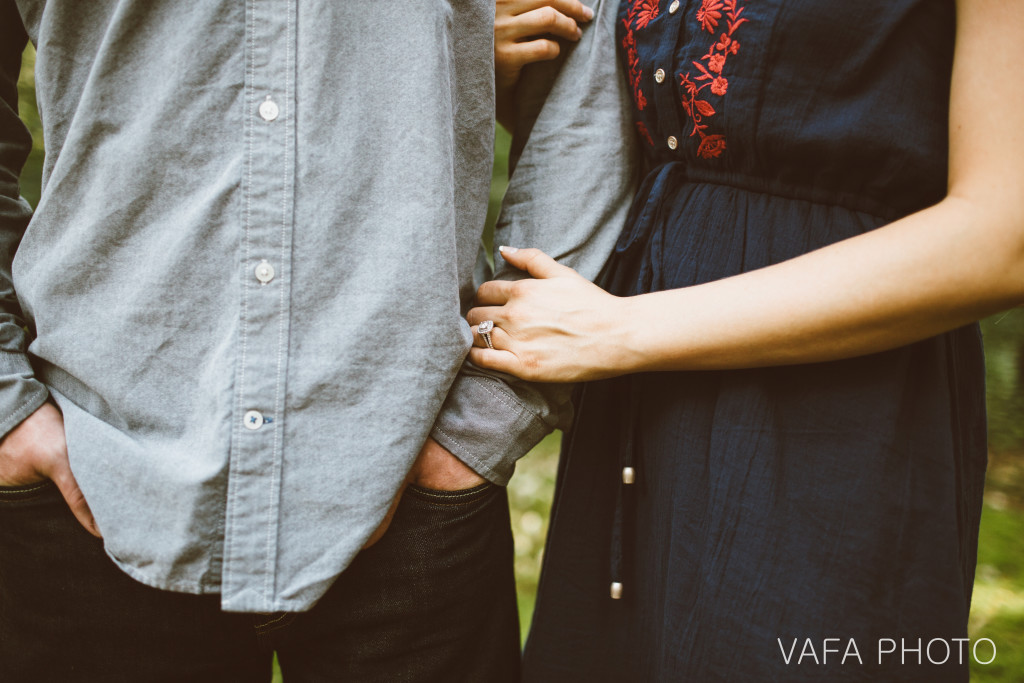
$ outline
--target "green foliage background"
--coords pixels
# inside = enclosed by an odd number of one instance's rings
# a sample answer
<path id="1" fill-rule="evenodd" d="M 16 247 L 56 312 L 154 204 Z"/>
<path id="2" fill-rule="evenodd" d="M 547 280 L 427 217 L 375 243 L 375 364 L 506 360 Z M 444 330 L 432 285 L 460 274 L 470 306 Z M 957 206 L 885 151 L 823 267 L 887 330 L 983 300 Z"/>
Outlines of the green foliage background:
<path id="1" fill-rule="evenodd" d="M 1024 683 L 1024 310 L 1018 309 L 982 322 L 988 365 L 987 376 L 991 450 L 970 629 L 972 638 L 987 637 L 997 643 L 998 655 L 990 666 L 973 666 L 972 680 L 982 683 Z M 515 559 L 523 632 L 525 636 L 533 609 L 554 483 L 560 435 L 554 433 L 521 461 L 509 489 L 515 538 Z M 34 53 L 30 47 L 25 54 L 19 87 L 21 116 L 33 133 L 34 149 L 22 173 L 22 193 L 34 206 L 39 200 L 39 184 L 44 153 L 42 129 L 36 106 L 33 76 Z M 489 222 L 492 227 L 507 181 L 506 173 L 509 135 L 498 128 Z"/>

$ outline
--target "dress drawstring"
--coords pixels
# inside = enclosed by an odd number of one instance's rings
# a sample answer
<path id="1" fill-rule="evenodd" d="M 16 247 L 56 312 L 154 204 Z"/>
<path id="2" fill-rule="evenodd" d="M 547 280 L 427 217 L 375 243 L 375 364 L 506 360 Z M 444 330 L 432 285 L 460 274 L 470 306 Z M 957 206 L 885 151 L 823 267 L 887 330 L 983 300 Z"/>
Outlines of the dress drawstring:
<path id="1" fill-rule="evenodd" d="M 639 407 L 638 392 L 634 392 L 635 380 L 630 376 L 623 376 L 618 382 L 620 394 L 619 399 L 626 409 L 620 412 L 619 476 L 620 480 L 617 484 L 616 497 L 611 534 L 610 563 L 610 574 L 612 581 L 610 587 L 610 597 L 615 600 L 622 599 L 624 587 L 623 579 L 627 540 L 624 536 L 626 528 L 625 518 L 627 509 L 632 509 L 633 487 L 636 480 L 636 470 L 634 461 L 636 422 Z"/>
<path id="2" fill-rule="evenodd" d="M 597 280 L 604 288 L 631 289 L 637 294 L 650 291 L 654 274 L 641 253 L 651 244 L 651 232 L 657 224 L 655 217 L 661 209 L 661 197 L 665 196 L 667 187 L 678 181 L 671 174 L 680 172 L 681 166 L 675 162 L 670 162 L 648 172 L 639 188 L 624 229 L 616 245 L 615 252 Z M 610 598 L 617 600 L 622 598 L 626 562 L 631 539 L 623 537 L 627 528 L 626 515 L 632 509 L 637 471 L 634 458 L 636 426 L 639 404 L 638 379 L 627 375 L 613 381 L 615 389 L 619 391 L 619 470 L 611 534 L 610 563 Z M 617 265 L 623 261 L 627 263 L 638 261 L 643 264 L 637 273 L 630 269 L 619 272 Z M 632 283 L 611 284 L 619 278 L 632 279 Z"/>

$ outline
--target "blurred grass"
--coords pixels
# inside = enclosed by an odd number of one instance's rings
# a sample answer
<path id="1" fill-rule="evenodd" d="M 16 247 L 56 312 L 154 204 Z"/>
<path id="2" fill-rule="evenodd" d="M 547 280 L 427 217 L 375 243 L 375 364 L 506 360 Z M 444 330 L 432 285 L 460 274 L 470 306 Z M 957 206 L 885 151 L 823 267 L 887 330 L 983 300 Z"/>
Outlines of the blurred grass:
<path id="1" fill-rule="evenodd" d="M 971 638 L 988 637 L 997 644 L 998 656 L 990 666 L 973 665 L 971 678 L 978 683 L 1024 683 L 1024 390 L 1024 311 L 1018 310 L 982 322 L 988 360 L 987 378 L 991 444 L 992 450 L 979 545 L 978 567 L 970 625 Z M 520 462 L 509 489 L 515 544 L 515 562 L 522 630 L 525 637 L 532 616 L 555 476 L 560 435 L 554 433 Z M 34 149 L 22 173 L 22 194 L 35 206 L 39 198 L 39 183 L 43 159 L 43 142 L 33 83 L 34 51 L 26 50 L 19 87 L 20 114 L 33 133 Z M 500 127 L 496 136 L 496 150 L 485 243 L 490 249 L 493 224 L 507 183 L 508 134 Z M 282 681 L 275 662 L 275 683 Z"/>
<path id="2" fill-rule="evenodd" d="M 979 540 L 978 558 L 969 628 L 970 638 L 988 637 L 997 645 L 997 656 L 991 665 L 972 664 L 972 680 L 978 683 L 1024 683 L 1024 310 L 1018 309 L 982 321 L 986 355 L 986 386 L 989 423 L 990 453 L 983 512 Z"/>
<path id="3" fill-rule="evenodd" d="M 1024 482 L 1021 465 L 1024 459 L 1020 454 L 991 454 L 979 540 L 978 563 L 975 579 L 968 635 L 973 639 L 987 637 L 997 645 L 996 661 L 989 665 L 972 664 L 972 680 L 981 683 L 1007 683 L 1024 681 L 1024 500 L 1013 495 Z"/>
<path id="4" fill-rule="evenodd" d="M 515 545 L 515 569 L 519 599 L 520 622 L 524 643 L 534 608 L 544 544 L 548 528 L 549 513 L 554 487 L 561 433 L 555 433 L 548 437 L 518 463 L 516 473 L 509 484 L 509 496 Z"/>

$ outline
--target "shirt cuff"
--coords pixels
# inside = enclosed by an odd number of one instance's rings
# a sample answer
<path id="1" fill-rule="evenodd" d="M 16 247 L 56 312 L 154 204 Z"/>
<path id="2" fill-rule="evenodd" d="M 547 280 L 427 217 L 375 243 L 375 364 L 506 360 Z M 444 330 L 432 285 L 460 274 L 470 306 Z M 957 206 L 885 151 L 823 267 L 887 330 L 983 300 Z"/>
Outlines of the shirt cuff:
<path id="1" fill-rule="evenodd" d="M 552 403 L 568 407 L 571 385 L 546 385 L 543 398 L 537 390 L 528 390 L 525 400 L 512 390 L 506 382 L 492 376 L 461 373 L 454 382 L 432 430 L 431 437 L 481 476 L 498 485 L 505 487 L 514 471 L 515 462 L 562 422 L 559 410 L 550 411 Z M 531 406 L 531 399 L 538 404 Z"/>
<path id="2" fill-rule="evenodd" d="M 49 393 L 45 385 L 35 379 L 33 369 L 26 355 L 22 353 L 0 351 L 0 440 L 48 400 Z"/>

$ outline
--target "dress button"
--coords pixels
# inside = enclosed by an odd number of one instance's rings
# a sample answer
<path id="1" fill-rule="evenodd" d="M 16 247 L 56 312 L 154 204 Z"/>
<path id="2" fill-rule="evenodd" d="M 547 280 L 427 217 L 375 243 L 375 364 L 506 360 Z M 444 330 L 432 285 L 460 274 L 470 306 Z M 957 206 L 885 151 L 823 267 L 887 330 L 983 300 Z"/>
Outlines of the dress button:
<path id="1" fill-rule="evenodd" d="M 634 468 L 630 467 L 624 467 L 622 470 L 622 479 L 623 483 L 628 485 L 635 483 L 635 472 Z"/>
<path id="2" fill-rule="evenodd" d="M 263 284 L 266 284 L 273 280 L 275 276 L 275 270 L 271 264 L 266 260 L 262 260 L 255 268 L 255 275 L 259 282 Z"/>
<path id="3" fill-rule="evenodd" d="M 669 7 L 669 13 L 674 14 L 679 8 L 680 4 L 679 0 L 673 0 Z"/>
<path id="4" fill-rule="evenodd" d="M 671 150 L 675 150 L 677 148 L 678 142 L 675 136 L 669 136 L 667 139 L 667 145 Z"/>
<path id="5" fill-rule="evenodd" d="M 266 121 L 273 121 L 279 116 L 279 109 L 277 104 L 272 100 L 270 96 L 267 96 L 266 100 L 259 105 L 259 115 Z"/>
<path id="6" fill-rule="evenodd" d="M 257 430 L 263 425 L 265 421 L 261 413 L 255 410 L 250 410 L 244 414 L 244 423 L 245 427 L 251 430 Z"/>
<path id="7" fill-rule="evenodd" d="M 611 599 L 617 600 L 621 599 L 623 590 L 623 584 L 619 582 L 612 582 L 610 586 L 610 595 Z"/>
<path id="8" fill-rule="evenodd" d="M 657 83 L 663 83 L 665 76 L 665 71 L 659 68 L 655 73 L 654 76 Z"/>

